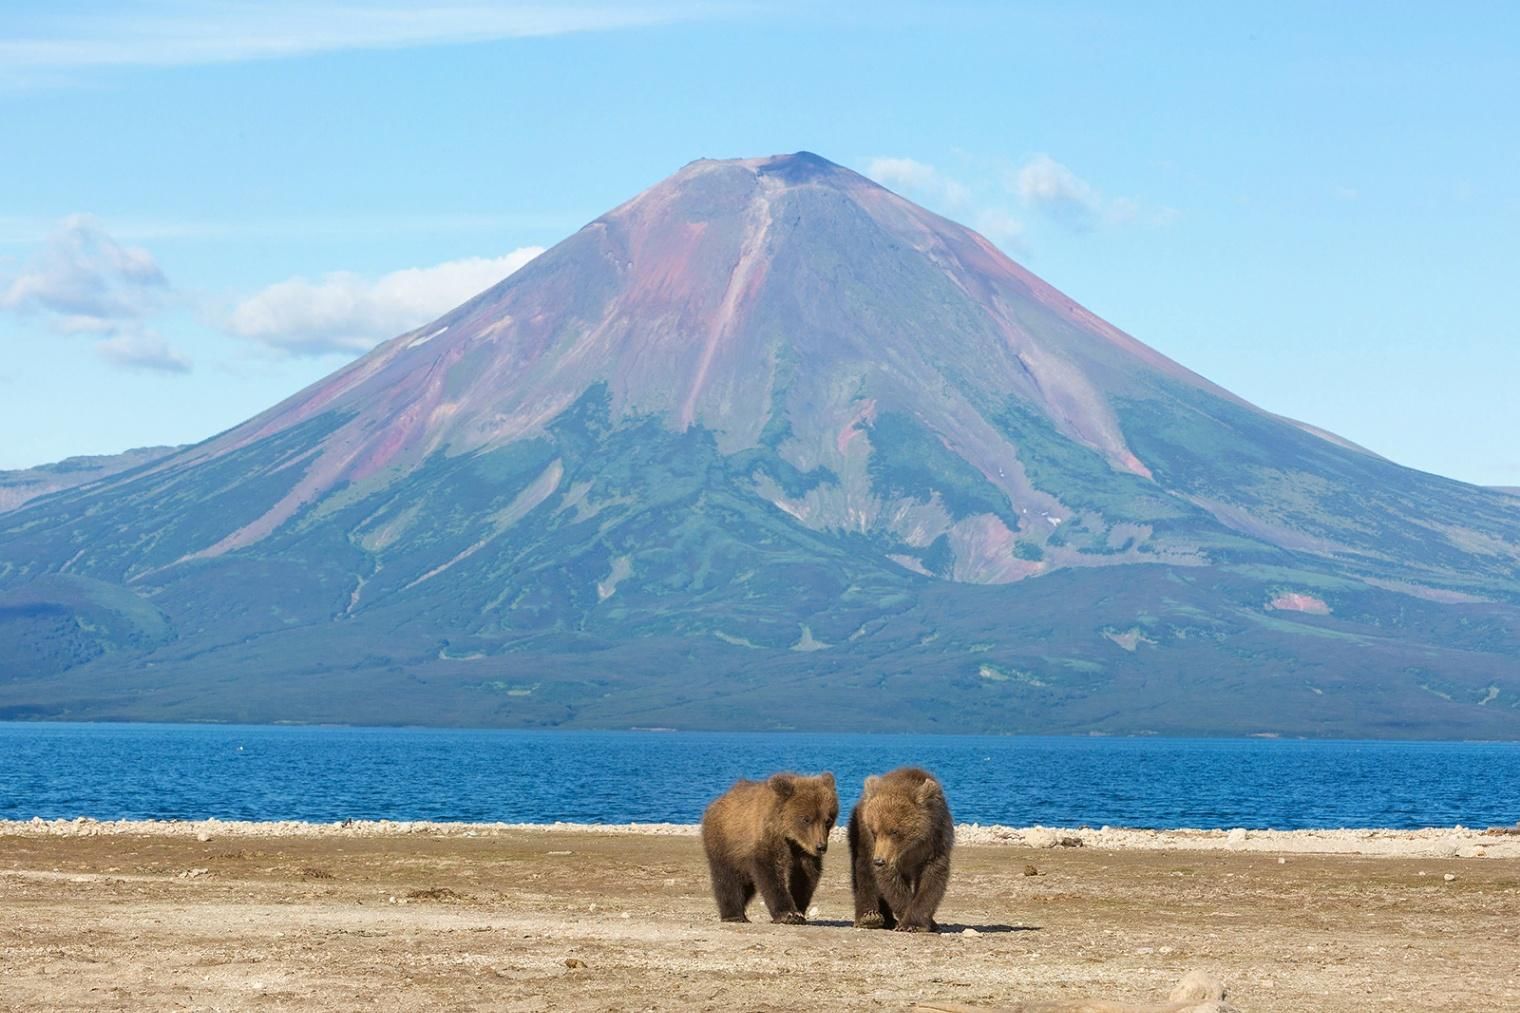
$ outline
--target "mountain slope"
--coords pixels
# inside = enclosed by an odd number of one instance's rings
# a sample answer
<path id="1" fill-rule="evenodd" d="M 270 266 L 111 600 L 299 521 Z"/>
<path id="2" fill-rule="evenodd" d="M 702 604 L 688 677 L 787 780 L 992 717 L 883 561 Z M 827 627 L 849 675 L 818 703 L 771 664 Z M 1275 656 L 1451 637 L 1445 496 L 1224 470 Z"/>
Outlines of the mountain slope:
<path id="1" fill-rule="evenodd" d="M 101 717 L 471 723 L 1476 735 L 1513 737 L 1520 728 L 1520 680 L 1510 659 L 1520 644 L 1520 505 L 1512 497 L 1405 469 L 1322 432 L 1254 408 L 1113 328 L 1017 266 L 979 236 L 813 154 L 694 164 L 605 215 L 480 296 L 228 432 L 130 473 L 0 516 L 0 589 L 20 608 L 62 574 L 140 597 L 172 629 L 39 668 L 1 653 L 0 712 Z M 30 644 L 35 616 L 0 613 Z"/>
<path id="2" fill-rule="evenodd" d="M 26 469 L 0 472 L 0 512 L 13 509 L 32 499 L 60 490 L 85 484 L 145 465 L 168 455 L 181 448 L 164 446 L 132 449 L 116 455 L 73 457 L 60 462 Z"/>

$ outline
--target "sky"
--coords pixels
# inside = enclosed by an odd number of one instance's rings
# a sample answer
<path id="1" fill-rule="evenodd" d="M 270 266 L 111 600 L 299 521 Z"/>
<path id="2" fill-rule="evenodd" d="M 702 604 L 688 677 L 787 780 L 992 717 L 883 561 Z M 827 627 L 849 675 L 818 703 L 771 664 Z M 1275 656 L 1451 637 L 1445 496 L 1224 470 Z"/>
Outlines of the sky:
<path id="1" fill-rule="evenodd" d="M 815 150 L 985 234 L 1015 259 L 1116 326 L 1265 409 L 1316 424 L 1408 466 L 1479 484 L 1520 485 L 1520 45 L 1520 6 L 1508 4 L 1266 3 L 520 3 L 461 0 L 431 11 L 391 0 L 225 2 L 12 0 L 0 7 L 0 470 L 141 446 L 202 441 L 283 399 L 386 338 L 423 324 L 692 159 Z"/>

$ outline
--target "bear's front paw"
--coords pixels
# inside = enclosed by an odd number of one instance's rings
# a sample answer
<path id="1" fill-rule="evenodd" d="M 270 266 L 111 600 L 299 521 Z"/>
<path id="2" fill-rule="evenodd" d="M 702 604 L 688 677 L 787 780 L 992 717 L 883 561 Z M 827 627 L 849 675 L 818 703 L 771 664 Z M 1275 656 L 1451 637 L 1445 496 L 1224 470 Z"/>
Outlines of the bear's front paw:
<path id="1" fill-rule="evenodd" d="M 930 925 L 902 922 L 895 926 L 895 931 L 900 932 L 917 933 L 930 932 L 934 930 Z"/>
<path id="2" fill-rule="evenodd" d="M 873 912 L 855 917 L 854 925 L 856 928 L 869 929 L 879 929 L 884 927 L 884 917 L 878 912 Z"/>
<path id="3" fill-rule="evenodd" d="M 795 925 L 806 924 L 806 917 L 801 913 L 793 911 L 776 916 L 773 920 L 775 923 Z"/>

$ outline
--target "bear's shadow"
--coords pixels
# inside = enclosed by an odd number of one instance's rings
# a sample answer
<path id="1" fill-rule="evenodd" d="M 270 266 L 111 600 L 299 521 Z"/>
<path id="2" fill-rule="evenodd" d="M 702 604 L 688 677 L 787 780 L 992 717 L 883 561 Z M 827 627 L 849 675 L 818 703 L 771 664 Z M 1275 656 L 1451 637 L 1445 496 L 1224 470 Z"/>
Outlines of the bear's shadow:
<path id="1" fill-rule="evenodd" d="M 980 934 L 992 934 L 1041 931 L 1041 926 L 1001 924 L 980 924 L 976 925 L 953 923 L 939 923 L 937 935 L 952 935 L 970 930 Z M 854 921 L 845 919 L 815 919 L 809 921 L 807 925 L 814 926 L 836 928 L 854 928 Z M 884 931 L 864 929 L 860 931 Z"/>

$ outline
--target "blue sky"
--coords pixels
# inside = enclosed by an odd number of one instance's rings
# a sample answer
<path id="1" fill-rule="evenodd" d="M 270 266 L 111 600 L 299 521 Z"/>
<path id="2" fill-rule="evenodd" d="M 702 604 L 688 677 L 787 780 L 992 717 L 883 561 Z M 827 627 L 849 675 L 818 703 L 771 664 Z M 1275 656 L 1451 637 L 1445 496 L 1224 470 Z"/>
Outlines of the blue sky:
<path id="1" fill-rule="evenodd" d="M 436 12 L 387 1 L 31 3 L 21 0 L 0 9 L 0 468 L 207 437 L 280 400 L 384 338 L 425 321 L 691 159 L 812 149 L 982 230 L 1028 267 L 1121 328 L 1260 406 L 1323 426 L 1407 465 L 1473 482 L 1520 485 L 1520 325 L 1513 305 L 1520 268 L 1520 17 L 1509 4 L 1413 8 L 1384 4 L 1045 3 L 816 5 L 779 3 L 517 4 L 462 0 Z"/>

